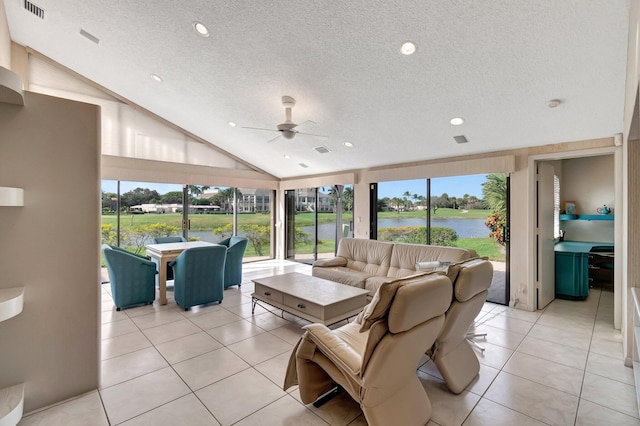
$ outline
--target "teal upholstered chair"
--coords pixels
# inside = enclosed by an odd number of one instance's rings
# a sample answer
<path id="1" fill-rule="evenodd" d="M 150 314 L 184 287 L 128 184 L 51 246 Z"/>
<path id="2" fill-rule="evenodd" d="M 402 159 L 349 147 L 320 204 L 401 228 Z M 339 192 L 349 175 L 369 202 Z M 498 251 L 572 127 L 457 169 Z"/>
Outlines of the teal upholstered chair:
<path id="1" fill-rule="evenodd" d="M 161 244 L 170 243 L 185 242 L 188 240 L 181 236 L 168 236 L 166 237 L 156 237 L 152 239 L 152 244 Z M 167 280 L 173 280 L 173 271 L 171 267 L 167 266 Z M 159 271 L 159 260 L 154 258 L 152 260 L 156 265 L 156 266 Z"/>
<path id="2" fill-rule="evenodd" d="M 180 242 L 185 242 L 188 240 L 181 236 L 168 236 L 166 237 L 156 237 L 152 239 L 152 243 L 155 244 L 173 243 Z"/>
<path id="3" fill-rule="evenodd" d="M 226 247 L 219 245 L 191 248 L 184 251 L 174 260 L 169 262 L 174 271 L 174 296 L 177 304 L 186 310 L 192 306 L 216 302 L 222 302 L 224 290 L 224 278 Z"/>
<path id="4" fill-rule="evenodd" d="M 108 272 L 111 286 L 112 296 L 115 305 L 118 311 L 122 308 L 139 304 L 149 304 L 153 302 L 155 298 L 155 276 L 157 273 L 155 264 L 144 257 L 129 252 L 123 249 L 105 244 L 103 248 L 104 257 Z"/>
<path id="5" fill-rule="evenodd" d="M 241 286 L 242 280 L 242 263 L 244 254 L 248 243 L 248 239 L 244 237 L 234 236 L 218 243 L 227 247 L 226 261 L 225 266 L 225 277 L 224 288 L 235 285 Z"/>

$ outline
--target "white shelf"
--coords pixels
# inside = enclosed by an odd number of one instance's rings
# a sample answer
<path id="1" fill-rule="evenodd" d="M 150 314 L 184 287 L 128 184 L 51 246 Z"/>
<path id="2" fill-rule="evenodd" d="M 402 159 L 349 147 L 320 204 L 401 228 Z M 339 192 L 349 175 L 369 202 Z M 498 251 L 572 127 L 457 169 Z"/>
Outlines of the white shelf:
<path id="1" fill-rule="evenodd" d="M 21 313 L 23 309 L 24 295 L 24 287 L 14 287 L 12 288 L 0 289 L 0 322 L 11 318 Z"/>
<path id="2" fill-rule="evenodd" d="M 23 413 L 24 395 L 24 384 L 19 384 L 4 389 L 0 389 L 0 426 L 15 426 L 20 422 Z"/>
<path id="3" fill-rule="evenodd" d="M 0 206 L 24 206 L 24 192 L 22 188 L 2 187 L 0 185 Z"/>
<path id="4" fill-rule="evenodd" d="M 0 102 L 24 106 L 24 95 L 21 80 L 19 76 L 6 68 L 0 67 Z"/>

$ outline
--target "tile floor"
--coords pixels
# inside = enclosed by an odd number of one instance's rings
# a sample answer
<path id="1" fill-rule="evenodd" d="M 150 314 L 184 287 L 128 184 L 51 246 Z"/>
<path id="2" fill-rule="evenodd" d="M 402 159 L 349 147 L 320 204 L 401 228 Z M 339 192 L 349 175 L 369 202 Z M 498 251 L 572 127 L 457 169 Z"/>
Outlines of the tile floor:
<path id="1" fill-rule="evenodd" d="M 117 312 L 111 303 L 108 284 L 103 286 L 101 386 L 98 390 L 24 417 L 20 425 L 349 425 L 367 425 L 359 407 L 345 393 L 319 408 L 301 405 L 296 388 L 282 391 L 281 385 L 287 360 L 305 322 L 285 313 L 285 320 L 258 306 L 255 316 L 251 314 L 250 294 L 253 289 L 252 278 L 288 272 L 310 273 L 310 266 L 283 261 L 265 261 L 245 265 L 243 287 L 226 290 L 223 304 L 183 311 L 171 300 L 165 307 L 156 304 Z M 432 402 L 433 415 L 429 425 L 640 425 L 632 369 L 623 366 L 621 335 L 612 328 L 613 293 L 593 289 L 587 301 L 581 302 L 556 300 L 542 312 L 526 312 L 488 303 L 477 318 L 475 330 L 488 333 L 484 354 L 480 354 L 481 369 L 479 377 L 459 396 L 448 392 L 432 362 L 425 357 L 418 374 Z"/>

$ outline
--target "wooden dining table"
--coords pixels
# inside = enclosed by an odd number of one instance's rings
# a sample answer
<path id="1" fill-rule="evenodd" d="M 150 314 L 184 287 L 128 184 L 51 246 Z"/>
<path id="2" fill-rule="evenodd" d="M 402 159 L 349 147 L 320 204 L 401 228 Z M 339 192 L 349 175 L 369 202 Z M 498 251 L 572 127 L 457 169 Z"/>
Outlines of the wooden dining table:
<path id="1" fill-rule="evenodd" d="M 156 244 L 150 244 L 146 246 L 146 255 L 154 259 L 157 259 L 159 264 L 159 294 L 160 302 L 163 306 L 167 304 L 166 292 L 167 270 L 167 263 L 172 260 L 176 259 L 183 251 L 190 248 L 199 247 L 211 246 L 216 244 L 202 241 L 193 241 L 189 242 L 183 242 Z"/>

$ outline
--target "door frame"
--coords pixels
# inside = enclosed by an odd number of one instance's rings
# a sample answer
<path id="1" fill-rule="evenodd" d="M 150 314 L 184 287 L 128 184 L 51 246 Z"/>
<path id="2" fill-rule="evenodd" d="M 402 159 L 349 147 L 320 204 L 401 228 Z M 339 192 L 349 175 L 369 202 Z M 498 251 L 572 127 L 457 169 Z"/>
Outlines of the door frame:
<path id="1" fill-rule="evenodd" d="M 623 162 L 622 153 L 618 146 L 610 147 L 532 155 L 528 157 L 528 218 L 535 218 L 536 205 L 535 201 L 536 161 L 549 161 L 605 155 L 614 155 L 615 210 L 623 213 L 623 191 L 622 184 Z M 614 296 L 614 327 L 619 330 L 622 325 L 623 309 L 627 301 L 626 289 L 623 289 L 623 283 L 621 270 L 622 260 L 622 214 L 617 214 L 614 220 L 615 235 L 614 240 L 615 253 Z M 528 269 L 526 288 L 518 288 L 516 293 L 521 294 L 525 292 L 526 302 L 529 310 L 535 311 L 535 255 L 536 251 L 535 238 L 535 224 L 534 220 L 528 220 L 527 233 L 529 243 L 526 248 L 527 252 L 527 271 Z"/>

